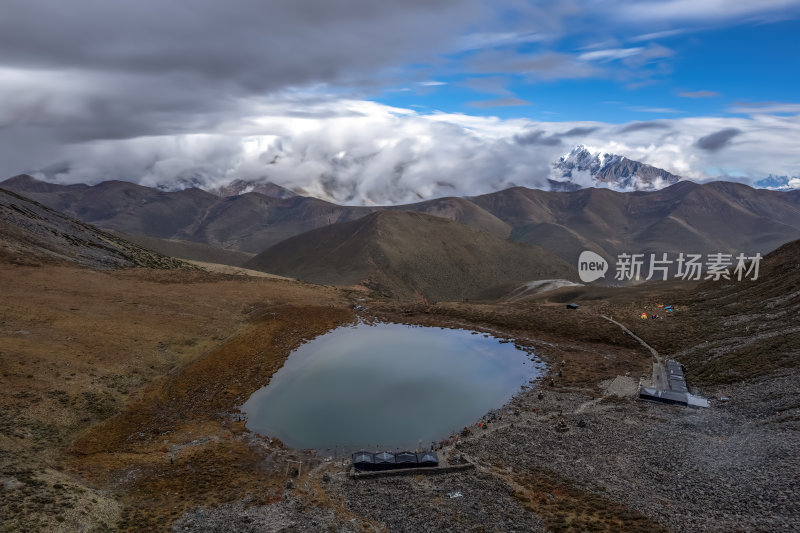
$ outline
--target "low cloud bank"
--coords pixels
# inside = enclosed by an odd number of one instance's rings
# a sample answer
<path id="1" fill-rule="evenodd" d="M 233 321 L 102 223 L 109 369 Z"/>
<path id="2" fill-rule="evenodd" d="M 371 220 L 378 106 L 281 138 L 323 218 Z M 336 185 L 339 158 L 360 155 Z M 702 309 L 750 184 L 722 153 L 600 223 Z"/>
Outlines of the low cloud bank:
<path id="1" fill-rule="evenodd" d="M 424 114 L 361 100 L 297 101 L 296 97 L 252 106 L 253 113 L 217 128 L 214 133 L 162 135 L 71 144 L 53 150 L 54 165 L 40 169 L 37 176 L 62 183 L 95 183 L 114 178 L 171 190 L 194 186 L 211 189 L 238 179 L 270 181 L 307 194 L 346 204 L 395 204 L 448 195 L 476 195 L 516 185 L 547 189 L 553 161 L 579 143 L 649 164 L 698 182 L 725 176 L 752 184 L 768 175 L 799 176 L 792 139 L 800 138 L 800 117 L 755 116 L 748 118 L 689 118 L 623 125 L 592 122 L 537 122 L 521 119 L 505 120 L 459 114 Z"/>

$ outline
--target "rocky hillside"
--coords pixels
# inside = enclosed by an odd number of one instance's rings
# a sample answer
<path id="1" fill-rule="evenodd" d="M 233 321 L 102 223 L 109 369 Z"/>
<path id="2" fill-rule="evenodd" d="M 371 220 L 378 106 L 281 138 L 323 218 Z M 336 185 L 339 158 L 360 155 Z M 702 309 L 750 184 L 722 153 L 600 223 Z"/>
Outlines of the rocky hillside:
<path id="1" fill-rule="evenodd" d="M 796 320 L 800 313 L 800 240 L 784 245 L 768 255 L 761 263 L 758 280 L 707 282 L 692 297 L 697 300 L 692 312 L 701 326 L 696 343 L 681 350 L 678 354 L 697 372 L 701 379 L 717 383 L 725 383 L 754 379 L 777 372 L 781 373 L 789 371 L 795 374 L 800 370 L 800 325 Z"/>
<path id="2" fill-rule="evenodd" d="M 140 247 L 119 237 L 102 231 L 94 227 L 63 215 L 38 203 L 0 188 L 0 262 L 34 265 L 45 263 L 67 263 L 102 269 L 129 267 L 174 268 L 190 268 L 187 264 Z"/>
<path id="3" fill-rule="evenodd" d="M 777 381 L 785 377 L 800 387 L 800 326 L 795 318 L 800 315 L 800 239 L 784 245 L 766 256 L 761 262 L 757 279 L 706 281 L 695 289 L 673 294 L 674 301 L 661 302 L 680 304 L 681 310 L 662 321 L 641 321 L 632 316 L 637 310 L 630 310 L 627 325 L 661 352 L 675 357 L 685 365 L 696 385 L 715 386 L 763 380 Z M 618 309 L 611 311 L 617 316 L 625 316 L 625 311 Z M 787 401 L 797 393 L 788 391 Z"/>

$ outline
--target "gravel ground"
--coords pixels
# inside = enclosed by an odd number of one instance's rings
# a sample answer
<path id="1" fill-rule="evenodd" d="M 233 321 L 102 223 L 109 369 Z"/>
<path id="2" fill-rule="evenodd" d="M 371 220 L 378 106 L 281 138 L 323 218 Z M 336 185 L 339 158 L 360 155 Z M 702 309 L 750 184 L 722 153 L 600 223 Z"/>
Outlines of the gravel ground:
<path id="1" fill-rule="evenodd" d="M 342 478 L 330 488 L 342 496 L 351 511 L 383 524 L 390 531 L 404 532 L 431 531 L 445 531 L 449 532 L 476 531 L 532 532 L 545 530 L 541 520 L 523 508 L 519 501 L 514 498 L 512 489 L 494 476 L 480 473 L 469 472 L 422 476 L 397 477 L 355 481 L 348 478 Z"/>
<path id="2" fill-rule="evenodd" d="M 693 410 L 689 408 L 623 400 L 602 401 L 576 415 L 574 406 L 587 397 L 575 392 L 548 392 L 541 401 L 532 393 L 516 402 L 526 422 L 497 429 L 488 435 L 464 441 L 459 448 L 480 463 L 503 465 L 521 471 L 537 469 L 551 471 L 585 489 L 627 506 L 676 531 L 800 531 L 800 461 L 798 385 L 798 376 L 785 376 L 719 391 L 718 396 L 731 396 L 730 402 L 714 401 L 710 409 Z M 562 411 L 569 430 L 565 432 L 556 431 L 558 412 Z M 586 427 L 577 427 L 582 418 Z"/>
<path id="3" fill-rule="evenodd" d="M 476 463 L 479 470 L 460 473 L 352 480 L 342 472 L 326 477 L 325 491 L 358 521 L 303 502 L 289 490 L 283 501 L 266 506 L 248 506 L 246 502 L 189 512 L 174 525 L 174 531 L 355 531 L 359 530 L 414 531 L 545 531 L 543 521 L 523 505 L 515 493 L 521 486 L 515 481 L 534 471 L 548 473 L 581 490 L 622 505 L 673 531 L 752 531 L 775 532 L 800 531 L 800 433 L 800 379 L 792 374 L 712 391 L 712 408 L 699 410 L 637 401 L 612 394 L 629 389 L 628 378 L 604 384 L 612 395 L 593 399 L 588 390 L 555 388 L 534 389 L 510 402 L 508 409 L 519 409 L 520 415 L 508 415 L 487 430 L 475 430 L 443 453 L 460 453 Z M 556 430 L 562 416 L 568 430 Z"/>
<path id="4" fill-rule="evenodd" d="M 173 524 L 173 532 L 242 533 L 264 533 L 294 531 L 303 532 L 324 532 L 333 531 L 345 533 L 362 531 L 355 523 L 338 521 L 332 510 L 324 510 L 307 504 L 288 493 L 282 501 L 263 506 L 251 505 L 246 498 L 237 503 L 208 508 L 199 508 L 185 514 Z"/>
<path id="5" fill-rule="evenodd" d="M 504 419 L 461 439 L 443 454 L 463 454 L 478 465 L 477 471 L 426 476 L 420 475 L 358 480 L 351 479 L 342 472 L 327 477 L 324 490 L 345 509 L 344 514 L 313 506 L 288 490 L 283 501 L 266 506 L 248 506 L 246 502 L 189 512 L 175 524 L 174 531 L 352 531 L 363 530 L 408 531 L 545 531 L 544 522 L 520 502 L 519 493 L 528 473 L 545 473 L 583 491 L 637 512 L 672 531 L 752 531 L 775 532 L 800 531 L 800 400 L 800 378 L 788 374 L 704 392 L 712 398 L 712 408 L 699 410 L 637 401 L 630 397 L 630 377 L 603 382 L 607 397 L 593 397 L 592 390 L 545 387 L 531 390 L 511 401 Z M 567 431 L 556 429 L 563 417 Z"/>

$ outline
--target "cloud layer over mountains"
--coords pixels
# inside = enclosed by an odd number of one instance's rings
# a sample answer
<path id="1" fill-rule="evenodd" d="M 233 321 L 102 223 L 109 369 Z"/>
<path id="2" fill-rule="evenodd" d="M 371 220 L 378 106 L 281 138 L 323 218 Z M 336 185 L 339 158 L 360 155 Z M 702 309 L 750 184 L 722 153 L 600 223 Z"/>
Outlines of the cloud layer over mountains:
<path id="1" fill-rule="evenodd" d="M 748 118 L 691 118 L 615 125 L 600 123 L 545 123 L 519 119 L 505 120 L 456 114 L 424 114 L 365 101 L 294 95 L 285 95 L 281 101 L 259 106 L 259 113 L 215 129 L 214 133 L 165 135 L 79 143 L 51 153 L 52 160 L 63 163 L 45 169 L 41 175 L 60 183 L 91 182 L 119 179 L 172 189 L 194 186 L 213 188 L 237 179 L 266 180 L 319 197 L 350 204 L 397 204 L 436 196 L 480 194 L 516 185 L 546 189 L 554 160 L 580 142 L 599 151 L 618 154 L 700 181 L 726 175 L 749 183 L 764 177 L 764 169 L 787 176 L 797 172 L 793 140 L 800 136 L 800 125 L 794 117 L 755 116 Z"/>
<path id="2" fill-rule="evenodd" d="M 618 124 L 591 122 L 549 122 L 436 112 L 434 103 L 426 109 L 389 107 L 369 100 L 399 83 L 430 92 L 447 82 L 431 81 L 439 73 L 462 76 L 464 85 L 480 86 L 498 98 L 476 101 L 466 112 L 540 102 L 519 99 L 505 87 L 513 75 L 529 86 L 561 79 L 615 79 L 618 83 L 647 84 L 654 72 L 666 72 L 674 51 L 654 41 L 683 32 L 686 25 L 720 22 L 732 17 L 760 20 L 799 11 L 800 0 L 777 0 L 753 4 L 724 0 L 705 10 L 682 0 L 659 2 L 628 0 L 608 6 L 589 0 L 525 2 L 521 0 L 384 0 L 297 0 L 282 2 L 197 0 L 192 3 L 7 0 L 0 15 L 0 178 L 38 170 L 40 176 L 66 183 L 121 179 L 173 189 L 193 184 L 211 188 L 238 179 L 264 179 L 325 198 L 348 203 L 396 203 L 442 195 L 483 193 L 512 185 L 545 186 L 553 161 L 577 143 L 629 157 L 699 181 L 723 175 L 754 181 L 768 174 L 798 176 L 796 142 L 800 128 L 800 107 L 794 103 L 742 103 L 730 109 L 740 117 L 687 118 Z M 715 91 L 686 91 L 694 100 L 713 97 Z M 625 42 L 606 39 L 616 33 L 627 35 L 639 32 Z"/>

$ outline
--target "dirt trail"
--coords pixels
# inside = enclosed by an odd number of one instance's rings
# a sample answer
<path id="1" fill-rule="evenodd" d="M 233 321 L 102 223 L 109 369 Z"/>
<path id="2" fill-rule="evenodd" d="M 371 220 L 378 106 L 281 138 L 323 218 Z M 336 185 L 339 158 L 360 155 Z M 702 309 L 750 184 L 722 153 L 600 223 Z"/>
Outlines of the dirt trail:
<path id="1" fill-rule="evenodd" d="M 662 362 L 662 358 L 656 350 L 635 334 L 625 326 L 619 322 L 610 317 L 603 315 L 599 315 L 603 318 L 619 326 L 622 330 L 633 338 L 637 341 L 648 350 L 649 350 L 654 357 L 659 363 Z"/>

